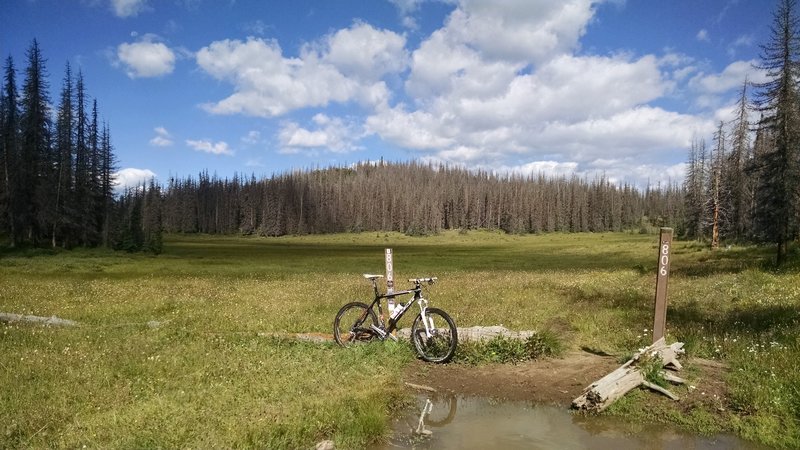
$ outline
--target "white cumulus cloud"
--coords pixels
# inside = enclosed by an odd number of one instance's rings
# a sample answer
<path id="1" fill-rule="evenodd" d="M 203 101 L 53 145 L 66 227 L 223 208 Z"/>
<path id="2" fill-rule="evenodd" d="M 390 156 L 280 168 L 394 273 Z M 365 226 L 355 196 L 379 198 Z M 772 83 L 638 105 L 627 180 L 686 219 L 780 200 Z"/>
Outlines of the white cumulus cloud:
<path id="1" fill-rule="evenodd" d="M 397 8 L 400 15 L 404 27 L 411 29 L 417 29 L 418 25 L 416 20 L 412 15 L 419 7 L 423 0 L 388 0 Z"/>
<path id="2" fill-rule="evenodd" d="M 111 0 L 111 8 L 113 13 L 117 16 L 123 18 L 135 16 L 144 11 L 148 8 L 147 4 L 147 0 Z"/>
<path id="3" fill-rule="evenodd" d="M 323 107 L 333 102 L 340 103 L 355 101 L 365 105 L 385 104 L 389 96 L 388 88 L 380 78 L 387 73 L 402 70 L 405 61 L 404 38 L 390 31 L 378 30 L 367 24 L 357 22 L 351 27 L 337 32 L 315 43 L 304 46 L 298 57 L 285 57 L 277 41 L 251 37 L 245 41 L 228 39 L 211 43 L 196 53 L 197 64 L 212 77 L 232 83 L 234 91 L 230 96 L 217 102 L 203 105 L 207 111 L 217 114 L 243 114 L 261 117 L 276 117 L 298 109 L 312 107 Z"/>
<path id="4" fill-rule="evenodd" d="M 586 27 L 594 14 L 594 0 L 543 1 L 539 0 L 500 0 L 496 1 L 474 0 L 461 0 L 455 10 L 450 14 L 444 27 L 437 31 L 452 49 L 465 45 L 475 49 L 487 60 L 502 60 L 541 63 L 552 57 L 571 52 L 577 47 L 579 39 L 585 32 Z"/>
<path id="5" fill-rule="evenodd" d="M 229 147 L 227 143 L 223 141 L 215 142 L 208 140 L 186 140 L 187 145 L 196 151 L 217 155 L 222 155 L 233 156 L 234 152 Z"/>
<path id="6" fill-rule="evenodd" d="M 324 46 L 320 51 L 325 61 L 347 76 L 353 76 L 360 79 L 369 80 L 375 80 L 388 73 L 401 71 L 407 65 L 406 61 L 405 38 L 391 31 L 383 30 L 378 30 L 365 23 L 357 23 L 350 28 L 340 30 L 327 37 L 324 41 Z"/>
<path id="7" fill-rule="evenodd" d="M 693 136 L 713 133 L 712 110 L 699 114 L 680 113 L 651 105 L 656 101 L 672 96 L 691 85 L 702 85 L 696 60 L 678 53 L 634 55 L 626 53 L 590 55 L 580 53 L 580 40 L 594 15 L 595 1 L 577 0 L 558 2 L 539 0 L 503 0 L 496 2 L 460 0 L 441 28 L 424 38 L 417 49 L 412 51 L 405 86 L 411 100 L 377 109 L 365 120 L 365 131 L 399 147 L 416 150 L 424 160 L 518 173 L 577 174 L 583 177 L 605 172 L 611 178 L 643 184 L 646 180 L 674 181 L 682 165 L 663 164 L 663 160 L 682 160 Z M 734 79 L 749 62 L 740 62 L 706 82 Z M 598 163 L 604 159 L 618 161 L 619 171 Z"/>
<path id="8" fill-rule="evenodd" d="M 760 83 L 767 81 L 765 72 L 755 68 L 757 61 L 752 60 L 750 61 L 737 61 L 730 64 L 720 73 L 716 74 L 709 74 L 701 73 L 697 75 L 690 80 L 690 86 L 702 94 L 718 94 L 741 88 L 747 76 L 749 82 Z"/>
<path id="9" fill-rule="evenodd" d="M 162 147 L 168 147 L 173 145 L 172 137 L 168 131 L 163 127 L 156 127 L 154 130 L 156 134 L 149 142 L 151 146 Z"/>
<path id="10" fill-rule="evenodd" d="M 120 44 L 117 48 L 116 56 L 119 63 L 123 65 L 127 75 L 131 78 L 139 78 L 156 77 L 166 75 L 173 72 L 176 59 L 175 52 L 163 43 L 155 41 L 155 36 L 148 35 L 136 42 Z"/>
<path id="11" fill-rule="evenodd" d="M 669 182 L 681 178 L 686 149 L 693 138 L 712 134 L 718 118 L 730 111 L 731 99 L 747 75 L 751 81 L 763 81 L 763 75 L 752 69 L 752 61 L 735 61 L 722 70 L 713 70 L 708 63 L 670 49 L 658 54 L 582 52 L 581 41 L 600 4 L 610 0 L 446 0 L 451 11 L 440 26 L 411 47 L 406 35 L 358 21 L 301 46 L 297 54 L 287 55 L 277 41 L 255 37 L 214 41 L 194 54 L 199 67 L 210 76 L 231 86 L 231 93 L 202 106 L 212 114 L 240 114 L 268 118 L 284 116 L 301 109 L 316 109 L 317 114 L 308 124 L 294 117 L 282 119 L 274 138 L 283 154 L 358 151 L 360 140 L 369 137 L 412 152 L 422 160 L 514 173 L 592 176 L 603 174 L 615 182 Z M 391 0 L 408 26 L 423 0 Z M 682 103 L 692 109 L 684 113 L 670 105 Z M 334 118 L 344 103 L 348 118 Z M 699 40 L 711 39 L 705 29 L 694 36 Z"/>
<path id="12" fill-rule="evenodd" d="M 765 71 L 755 68 L 756 60 L 749 61 L 736 61 L 728 65 L 722 72 L 708 74 L 702 71 L 690 78 L 688 85 L 694 94 L 694 103 L 698 106 L 704 108 L 713 108 L 718 107 L 727 100 L 727 95 L 731 92 L 739 92 L 744 84 L 746 78 L 749 83 L 763 83 L 768 79 Z"/>
<path id="13" fill-rule="evenodd" d="M 256 130 L 251 130 L 245 136 L 241 137 L 241 141 L 249 145 L 253 145 L 258 144 L 261 140 L 261 133 Z"/>
<path id="14" fill-rule="evenodd" d="M 352 124 L 346 122 L 340 118 L 331 118 L 324 114 L 316 114 L 313 119 L 316 129 L 307 129 L 294 122 L 285 122 L 279 132 L 278 137 L 282 148 L 281 153 L 297 153 L 305 149 L 316 149 L 338 153 L 342 153 L 358 149 L 354 142 L 358 137 L 358 132 Z"/>
<path id="15" fill-rule="evenodd" d="M 156 173 L 148 169 L 128 168 L 123 168 L 113 174 L 115 189 L 119 191 L 126 189 L 132 189 L 147 183 L 152 179 L 156 177 Z"/>

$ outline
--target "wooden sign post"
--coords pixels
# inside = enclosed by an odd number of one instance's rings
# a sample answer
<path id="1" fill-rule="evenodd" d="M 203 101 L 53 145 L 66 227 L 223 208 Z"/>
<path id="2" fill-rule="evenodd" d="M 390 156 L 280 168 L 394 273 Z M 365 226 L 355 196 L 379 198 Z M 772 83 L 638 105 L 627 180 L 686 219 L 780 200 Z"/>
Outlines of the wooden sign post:
<path id="1" fill-rule="evenodd" d="M 665 335 L 666 316 L 667 304 L 667 291 L 671 253 L 671 245 L 673 234 L 673 228 L 660 228 L 660 234 L 658 256 L 659 254 L 656 286 L 654 316 L 653 335 L 653 342 L 655 343 Z"/>
<path id="2" fill-rule="evenodd" d="M 393 271 L 392 248 L 385 248 L 385 258 L 386 276 L 387 294 L 391 294 L 393 291 Z"/>

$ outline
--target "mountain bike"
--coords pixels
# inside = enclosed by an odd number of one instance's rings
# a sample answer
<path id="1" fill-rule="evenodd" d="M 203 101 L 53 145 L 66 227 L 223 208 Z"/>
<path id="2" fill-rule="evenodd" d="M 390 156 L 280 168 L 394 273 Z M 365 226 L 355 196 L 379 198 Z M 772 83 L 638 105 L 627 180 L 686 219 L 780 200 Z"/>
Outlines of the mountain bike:
<path id="1" fill-rule="evenodd" d="M 362 302 L 349 302 L 338 311 L 334 321 L 334 337 L 337 343 L 345 347 L 377 340 L 399 340 L 393 333 L 397 328 L 397 324 L 415 303 L 419 306 L 419 313 L 412 323 L 410 335 L 411 341 L 419 357 L 427 362 L 446 363 L 454 356 L 458 341 L 456 325 L 451 317 L 441 309 L 428 306 L 428 300 L 422 296 L 423 284 L 431 285 L 438 280 L 437 277 L 408 279 L 413 285 L 411 289 L 382 294 L 379 290 L 377 280 L 384 277 L 382 275 L 364 274 L 362 275 L 373 283 L 374 298 L 369 305 Z M 384 321 L 384 313 L 381 303 L 381 299 L 394 300 L 399 296 L 414 294 L 405 304 L 399 303 L 390 313 L 388 321 Z"/>

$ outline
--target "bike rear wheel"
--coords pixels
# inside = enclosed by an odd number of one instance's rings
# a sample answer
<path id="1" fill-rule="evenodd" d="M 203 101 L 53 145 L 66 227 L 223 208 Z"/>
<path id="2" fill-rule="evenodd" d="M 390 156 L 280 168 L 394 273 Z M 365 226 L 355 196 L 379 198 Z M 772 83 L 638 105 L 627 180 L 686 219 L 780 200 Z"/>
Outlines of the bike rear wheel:
<path id="1" fill-rule="evenodd" d="M 375 332 L 371 329 L 371 325 L 378 326 L 378 320 L 373 310 L 367 305 L 361 302 L 352 302 L 343 306 L 338 312 L 334 321 L 334 338 L 337 343 L 345 348 L 355 344 L 368 342 L 372 340 L 376 337 Z"/>
<path id="2" fill-rule="evenodd" d="M 437 308 L 427 308 L 426 313 L 428 324 L 427 330 L 421 314 L 416 317 L 412 325 L 411 332 L 411 339 L 416 351 L 420 358 L 428 362 L 441 363 L 445 363 L 451 360 L 455 353 L 458 341 L 457 334 L 457 329 L 453 320 L 447 313 Z"/>

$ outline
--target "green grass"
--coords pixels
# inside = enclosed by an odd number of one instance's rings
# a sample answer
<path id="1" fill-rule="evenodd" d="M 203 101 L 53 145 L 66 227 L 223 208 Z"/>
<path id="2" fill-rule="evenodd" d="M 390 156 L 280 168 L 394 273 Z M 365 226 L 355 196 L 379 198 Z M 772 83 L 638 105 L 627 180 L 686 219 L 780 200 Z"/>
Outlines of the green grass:
<path id="1" fill-rule="evenodd" d="M 524 340 L 507 338 L 499 336 L 495 338 L 476 342 L 470 341 L 459 343 L 454 361 L 458 363 L 476 364 L 489 363 L 510 363 L 515 364 L 519 362 L 539 359 L 545 357 L 557 357 L 563 354 L 564 348 L 560 338 L 550 331 L 541 331 Z"/>
<path id="2" fill-rule="evenodd" d="M 414 355 L 408 345 L 369 345 L 354 350 L 264 337 L 275 332 L 329 332 L 335 312 L 347 301 L 370 298 L 372 288 L 359 274 L 383 272 L 383 248 L 394 248 L 396 281 L 419 276 L 438 276 L 441 281 L 430 289 L 432 304 L 449 312 L 460 326 L 501 324 L 515 330 L 539 330 L 546 338 L 536 349 L 587 347 L 616 354 L 630 353 L 650 342 L 657 236 L 634 234 L 553 234 L 520 236 L 481 231 L 424 237 L 377 233 L 271 238 L 196 236 L 167 236 L 162 256 L 133 255 L 100 250 L 50 251 L 34 250 L 0 253 L 0 312 L 62 317 L 82 323 L 79 328 L 55 328 L 18 324 L 0 326 L 0 448 L 104 447 L 207 447 L 311 448 L 318 440 L 333 439 L 339 448 L 360 448 L 388 431 L 388 418 L 406 399 L 401 377 Z M 800 354 L 800 280 L 797 270 L 770 271 L 768 250 L 739 247 L 712 253 L 697 243 L 674 242 L 669 294 L 668 341 L 682 340 L 691 354 L 730 363 L 731 415 L 714 429 L 734 431 L 747 438 L 777 446 L 791 447 L 800 444 L 800 376 L 794 364 Z M 646 416 L 647 398 L 631 397 L 616 410 L 632 420 Z M 712 412 L 696 411 L 690 416 L 673 411 L 660 415 L 677 424 L 706 423 Z M 517 361 L 524 350 L 497 343 L 493 351 Z"/>

